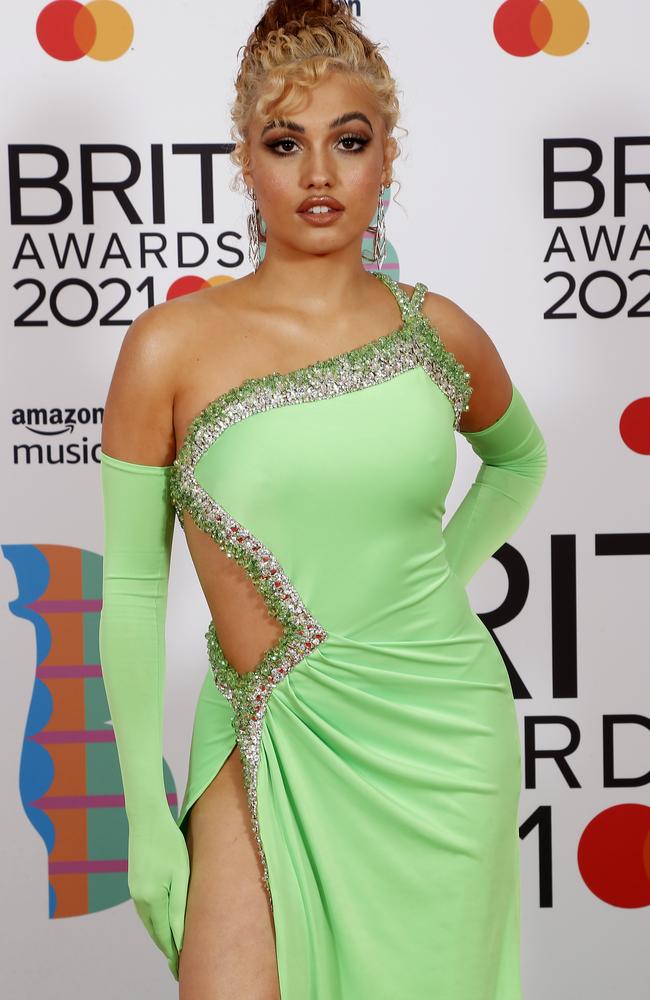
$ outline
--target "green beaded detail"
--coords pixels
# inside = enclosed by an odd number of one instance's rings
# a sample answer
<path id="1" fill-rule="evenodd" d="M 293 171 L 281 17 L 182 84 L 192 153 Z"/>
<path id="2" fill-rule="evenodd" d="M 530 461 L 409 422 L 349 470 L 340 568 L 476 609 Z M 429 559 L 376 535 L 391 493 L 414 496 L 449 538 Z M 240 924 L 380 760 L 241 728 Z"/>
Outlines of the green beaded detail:
<path id="1" fill-rule="evenodd" d="M 382 272 L 369 272 L 391 289 L 400 307 L 403 323 L 399 328 L 356 348 L 285 373 L 273 372 L 262 376 L 249 378 L 219 396 L 196 415 L 190 423 L 174 464 L 176 469 L 190 461 L 195 450 L 195 437 L 202 428 L 215 426 L 227 411 L 246 404 L 248 400 L 262 390 L 265 397 L 290 388 L 296 402 L 300 401 L 301 387 L 310 386 L 320 378 L 333 387 L 342 366 L 359 368 L 360 375 L 377 356 L 386 355 L 403 343 L 418 339 L 427 349 L 427 355 L 445 384 L 440 386 L 448 395 L 453 394 L 457 397 L 451 401 L 456 413 L 455 429 L 458 429 L 461 413 L 469 409 L 469 399 L 473 390 L 469 382 L 470 374 L 453 354 L 445 348 L 436 330 L 419 310 L 428 288 L 422 283 L 417 284 L 410 299 L 393 278 Z M 255 413 L 267 408 L 262 401 L 255 408 Z M 175 494 L 180 501 L 180 490 L 176 489 Z"/>

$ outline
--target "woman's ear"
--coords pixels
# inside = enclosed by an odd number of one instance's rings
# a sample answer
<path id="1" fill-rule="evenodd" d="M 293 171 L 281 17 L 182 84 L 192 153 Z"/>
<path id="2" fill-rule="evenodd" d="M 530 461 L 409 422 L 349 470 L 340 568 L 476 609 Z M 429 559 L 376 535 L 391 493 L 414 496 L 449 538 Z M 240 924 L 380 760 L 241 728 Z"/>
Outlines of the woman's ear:
<path id="1" fill-rule="evenodd" d="M 395 138 L 391 136 L 387 136 L 384 145 L 384 159 L 383 172 L 387 179 L 384 186 L 389 186 L 392 182 L 392 164 L 397 154 L 397 143 Z"/>

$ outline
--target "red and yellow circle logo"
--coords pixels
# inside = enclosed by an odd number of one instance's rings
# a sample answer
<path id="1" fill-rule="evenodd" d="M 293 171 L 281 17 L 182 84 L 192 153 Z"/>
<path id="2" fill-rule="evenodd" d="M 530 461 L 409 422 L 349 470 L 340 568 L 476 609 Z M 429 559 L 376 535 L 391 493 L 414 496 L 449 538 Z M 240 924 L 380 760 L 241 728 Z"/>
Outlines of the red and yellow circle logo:
<path id="1" fill-rule="evenodd" d="M 626 803 L 607 808 L 594 817 L 585 828 L 580 839 L 577 855 L 579 870 L 586 885 L 594 895 L 610 905 L 625 908 L 645 907 L 650 905 L 650 806 L 634 803 Z"/>
<path id="2" fill-rule="evenodd" d="M 631 450 L 643 455 L 650 455 L 650 397 L 640 397 L 629 403 L 622 412 L 619 422 L 619 430 L 622 440 Z"/>
<path id="3" fill-rule="evenodd" d="M 169 286 L 166 296 L 166 300 L 168 300 L 198 291 L 233 280 L 230 275 L 216 275 L 210 278 L 205 279 L 197 275 L 186 275 L 177 279 Z"/>
<path id="4" fill-rule="evenodd" d="M 134 28 L 131 17 L 122 5 L 112 0 L 93 0 L 85 4 L 69 0 L 55 0 L 43 8 L 37 19 L 36 33 L 39 44 L 48 55 L 62 61 L 74 61 L 86 55 L 95 60 L 110 61 L 121 57 L 129 48 L 133 40 Z"/>
<path id="5" fill-rule="evenodd" d="M 589 15 L 583 4 L 574 0 L 507 0 L 499 8 L 494 18 L 493 29 L 496 40 L 502 49 L 511 55 L 521 57 L 530 56 L 542 51 L 553 56 L 565 56 L 574 52 L 584 44 L 589 32 Z"/>

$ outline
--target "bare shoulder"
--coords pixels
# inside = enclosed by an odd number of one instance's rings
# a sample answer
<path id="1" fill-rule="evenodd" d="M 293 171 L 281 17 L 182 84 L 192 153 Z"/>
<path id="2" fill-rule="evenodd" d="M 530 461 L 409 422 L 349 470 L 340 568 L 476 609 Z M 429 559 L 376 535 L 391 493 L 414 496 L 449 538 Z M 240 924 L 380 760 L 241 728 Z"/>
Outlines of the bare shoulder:
<path id="1" fill-rule="evenodd" d="M 450 298 L 438 293 L 427 292 L 423 300 L 422 311 L 437 332 L 446 349 L 451 352 L 470 374 L 469 382 L 473 390 L 469 402 L 469 410 L 462 415 L 460 430 L 469 432 L 483 429 L 489 426 L 502 416 L 512 399 L 512 381 L 494 342 L 482 326 Z"/>
<path id="2" fill-rule="evenodd" d="M 182 357 L 196 332 L 202 328 L 201 318 L 206 308 L 206 293 L 193 293 L 151 307 L 139 315 L 130 325 L 122 341 L 106 399 L 102 432 L 102 450 L 113 457 L 147 465 L 162 466 L 171 464 L 175 456 L 175 439 L 173 421 L 173 409 Z"/>

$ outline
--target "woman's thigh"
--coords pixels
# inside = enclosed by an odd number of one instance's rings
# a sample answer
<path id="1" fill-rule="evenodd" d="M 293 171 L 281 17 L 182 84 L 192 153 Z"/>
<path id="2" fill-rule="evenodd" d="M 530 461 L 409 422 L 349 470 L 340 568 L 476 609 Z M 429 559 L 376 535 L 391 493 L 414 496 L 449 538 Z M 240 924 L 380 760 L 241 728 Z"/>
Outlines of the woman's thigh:
<path id="1" fill-rule="evenodd" d="M 183 945 L 179 962 L 180 1000 L 280 1000 L 273 919 L 267 894 L 262 881 L 262 866 L 252 828 L 239 751 L 236 746 L 211 783 L 190 810 L 187 827 L 187 841 L 190 860 L 190 873 Z"/>

